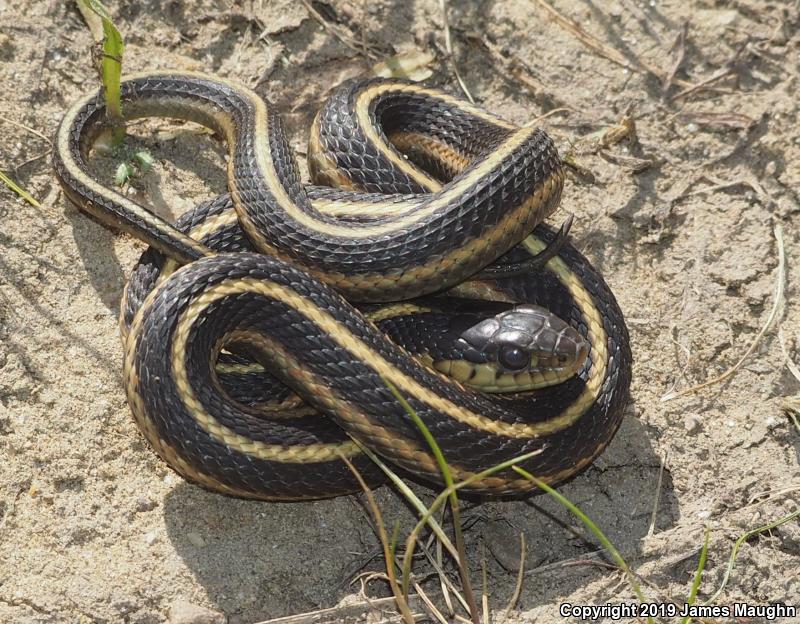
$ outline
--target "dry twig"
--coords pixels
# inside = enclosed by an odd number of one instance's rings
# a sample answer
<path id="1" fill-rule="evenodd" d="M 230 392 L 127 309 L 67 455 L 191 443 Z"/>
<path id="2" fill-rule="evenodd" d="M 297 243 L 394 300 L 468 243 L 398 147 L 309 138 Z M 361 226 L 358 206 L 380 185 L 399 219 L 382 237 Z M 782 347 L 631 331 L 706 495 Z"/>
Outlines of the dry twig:
<path id="1" fill-rule="evenodd" d="M 762 197 L 768 197 L 766 191 L 756 179 L 752 179 L 742 178 L 728 181 L 717 178 L 709 174 L 703 174 L 697 178 L 684 189 L 682 193 L 676 194 L 671 201 L 676 201 L 683 198 L 701 194 L 719 191 L 740 186 L 747 186 Z M 691 186 L 703 179 L 712 185 L 691 191 L 687 191 Z"/>
<path id="2" fill-rule="evenodd" d="M 666 73 L 662 83 L 662 93 L 666 94 L 672 85 L 674 79 L 677 72 L 680 68 L 685 58 L 685 43 L 688 27 L 688 22 L 684 21 L 676 37 L 671 50 L 672 58 L 672 63 Z"/>
<path id="3" fill-rule="evenodd" d="M 696 111 L 683 111 L 675 115 L 689 123 L 694 123 L 702 126 L 730 128 L 748 130 L 757 123 L 755 119 L 741 113 L 721 112 L 723 113 Z"/>
<path id="4" fill-rule="evenodd" d="M 15 121 L 4 116 L 0 116 L 0 121 L 13 125 L 30 133 L 42 139 L 48 143 L 48 144 L 52 144 L 51 139 L 46 136 L 40 132 L 31 127 Z"/>
<path id="5" fill-rule="evenodd" d="M 379 56 L 369 49 L 364 47 L 364 41 L 359 42 L 348 32 L 344 29 L 326 20 L 313 6 L 309 0 L 300 0 L 311 16 L 344 45 L 354 51 L 371 59 L 377 60 Z"/>
<path id="6" fill-rule="evenodd" d="M 513 592 L 505 611 L 503 622 L 507 619 L 510 613 L 516 606 L 519 600 L 521 594 L 524 578 L 525 571 L 524 571 L 526 555 L 526 547 L 525 534 L 520 531 L 520 560 L 516 584 Z"/>
<path id="7" fill-rule="evenodd" d="M 656 489 L 651 516 L 650 524 L 648 528 L 647 537 L 654 535 L 657 517 L 663 480 L 663 475 L 667 457 L 667 452 L 665 452 L 661 459 L 659 471 L 657 480 Z"/>
<path id="8" fill-rule="evenodd" d="M 450 59 L 454 74 L 459 85 L 465 95 L 472 104 L 475 100 L 468 89 L 460 73 L 453 53 L 452 44 L 447 11 L 447 4 L 446 0 L 440 0 L 440 8 L 442 16 L 445 41 L 445 47 Z"/>
<path id="9" fill-rule="evenodd" d="M 684 89 L 670 98 L 673 101 L 686 97 L 699 91 L 711 88 L 713 84 L 726 77 L 730 76 L 736 72 L 736 67 L 743 53 L 748 47 L 748 42 L 746 42 L 737 49 L 732 58 L 721 68 L 709 77 L 696 84 Z"/>
<path id="10" fill-rule="evenodd" d="M 631 71 L 648 73 L 656 77 L 663 83 L 668 73 L 637 58 L 637 64 L 632 64 L 622 53 L 588 33 L 576 22 L 564 16 L 544 0 L 533 0 L 540 6 L 558 23 L 564 28 L 570 32 L 585 45 L 605 58 Z M 674 79 L 673 83 L 685 88 L 692 88 L 693 84 L 680 79 Z"/>
<path id="11" fill-rule="evenodd" d="M 726 380 L 734 374 L 754 351 L 772 325 L 782 304 L 785 284 L 785 252 L 782 228 L 777 223 L 774 228 L 774 234 L 778 249 L 778 265 L 773 306 L 764 325 L 740 359 L 731 367 L 719 375 L 703 383 L 678 391 L 670 391 L 661 397 L 661 401 L 665 402 L 681 396 L 692 394 L 698 391 Z"/>
<path id="12" fill-rule="evenodd" d="M 390 610 L 394 611 L 395 604 L 393 597 L 378 599 L 366 600 L 353 604 L 340 606 L 316 611 L 271 619 L 256 624 L 320 624 L 354 620 L 368 614 L 385 612 Z M 420 597 L 411 594 L 409 601 L 411 608 L 418 613 L 422 611 Z"/>

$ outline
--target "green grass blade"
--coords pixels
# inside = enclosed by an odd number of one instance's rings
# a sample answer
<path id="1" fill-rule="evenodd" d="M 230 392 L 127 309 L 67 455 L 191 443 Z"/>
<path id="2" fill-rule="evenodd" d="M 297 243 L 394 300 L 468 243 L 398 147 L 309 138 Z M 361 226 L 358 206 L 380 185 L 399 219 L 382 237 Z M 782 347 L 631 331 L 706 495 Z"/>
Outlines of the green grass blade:
<path id="1" fill-rule="evenodd" d="M 547 493 L 568 510 L 587 527 L 610 554 L 615 563 L 624 571 L 632 588 L 640 602 L 646 602 L 636 577 L 617 549 L 593 521 L 579 508 L 565 497 L 550 486 L 518 466 L 512 466 L 513 470 L 532 482 Z M 648 616 L 648 622 L 653 623 L 653 618 Z"/>
<path id="2" fill-rule="evenodd" d="M 105 96 L 107 116 L 112 127 L 112 139 L 114 145 L 119 145 L 123 141 L 125 134 L 123 122 L 120 91 L 121 71 L 124 49 L 124 44 L 122 36 L 112 20 L 107 10 L 99 0 L 77 0 L 78 6 L 85 17 L 90 11 L 99 16 L 102 25 L 103 37 L 102 46 L 101 73 Z M 87 17 L 87 22 L 96 36 L 91 20 Z"/>
<path id="3" fill-rule="evenodd" d="M 409 535 L 406 545 L 405 556 L 409 564 L 412 560 L 415 546 L 423 527 L 427 525 L 455 561 L 458 557 L 457 550 L 433 516 L 449 499 L 449 490 L 447 489 L 440 493 L 430 506 L 425 505 L 399 476 L 386 465 L 376 454 L 366 447 L 359 444 L 361 449 L 387 476 L 420 515 L 420 519 L 415 527 Z M 455 484 L 454 489 L 458 490 L 501 471 L 528 460 L 542 452 L 537 450 L 501 463 L 475 474 L 464 480 Z M 403 565 L 406 575 L 410 574 L 410 569 Z M 408 586 L 408 575 L 403 580 L 406 587 Z"/>
<path id="4" fill-rule="evenodd" d="M 395 521 L 392 532 L 390 542 L 390 551 L 393 559 L 395 558 L 398 541 L 400 526 L 399 521 Z"/>
<path id="5" fill-rule="evenodd" d="M 710 604 L 715 602 L 720 596 L 727 584 L 734 567 L 738 552 L 743 543 L 752 537 L 782 525 L 800 516 L 800 507 L 797 510 L 773 522 L 748 531 L 740 536 L 735 543 L 729 559 L 726 571 L 721 584 L 717 590 L 704 604 Z"/>
<path id="6" fill-rule="evenodd" d="M 458 556 L 457 560 L 463 592 L 466 600 L 470 607 L 470 615 L 476 624 L 481 620 L 471 585 L 460 518 L 460 512 L 458 499 L 451 470 L 437 442 L 424 422 L 392 383 L 385 379 L 386 385 L 408 414 L 423 436 L 431 450 L 442 474 L 446 487 L 449 491 L 448 497 L 450 501 L 455 539 Z M 405 585 L 402 590 L 407 591 Z M 404 571 L 406 567 L 404 563 Z"/>
<path id="7" fill-rule="evenodd" d="M 384 382 L 395 397 L 413 421 L 424 437 L 434 456 L 441 472 L 446 486 L 449 490 L 453 490 L 450 495 L 455 497 L 455 492 L 453 489 L 454 483 L 449 466 L 438 444 L 428 428 L 413 408 L 390 381 L 384 379 Z"/>
<path id="8" fill-rule="evenodd" d="M 387 476 L 419 514 L 428 514 L 428 508 L 400 477 L 393 471 L 373 452 L 363 445 L 359 444 L 361 449 Z M 431 515 L 426 523 L 431 529 L 444 546 L 453 557 L 457 559 L 457 552 L 439 524 L 433 519 Z M 447 500 L 446 494 L 442 499 Z"/>
<path id="9" fill-rule="evenodd" d="M 40 202 L 33 197 L 30 193 L 16 183 L 4 173 L 0 170 L 0 180 L 11 190 L 34 207 L 41 208 Z"/>
<path id="10" fill-rule="evenodd" d="M 694 604 L 701 582 L 704 569 L 706 564 L 710 533 L 710 529 L 706 528 L 703 547 L 701 551 L 697 569 L 687 601 L 690 606 Z M 681 624 L 689 624 L 692 616 L 685 616 Z"/>

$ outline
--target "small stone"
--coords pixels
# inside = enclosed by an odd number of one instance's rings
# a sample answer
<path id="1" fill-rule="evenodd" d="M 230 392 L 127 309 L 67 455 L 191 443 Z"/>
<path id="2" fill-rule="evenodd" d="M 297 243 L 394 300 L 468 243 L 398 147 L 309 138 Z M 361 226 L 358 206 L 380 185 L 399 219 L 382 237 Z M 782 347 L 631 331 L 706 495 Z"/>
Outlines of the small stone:
<path id="1" fill-rule="evenodd" d="M 701 511 L 696 514 L 698 518 L 702 519 L 706 519 L 710 518 L 711 512 L 707 510 L 702 510 L 704 511 Z"/>
<path id="2" fill-rule="evenodd" d="M 692 134 L 698 132 L 699 128 L 698 124 L 694 123 L 688 123 L 686 127 L 687 132 Z"/>
<path id="3" fill-rule="evenodd" d="M 687 432 L 691 434 L 698 433 L 702 428 L 702 424 L 700 420 L 697 416 L 693 415 L 687 415 L 684 420 L 684 425 Z"/>
<path id="4" fill-rule="evenodd" d="M 226 615 L 189 602 L 178 598 L 172 605 L 170 609 L 168 623 L 171 624 L 226 624 L 227 620 Z"/>
<path id="5" fill-rule="evenodd" d="M 726 422 L 725 420 L 725 425 L 730 428 L 734 428 L 736 426 L 736 422 L 732 420 L 727 420 Z"/>
<path id="6" fill-rule="evenodd" d="M 484 530 L 484 538 L 485 542 L 488 546 L 490 552 L 501 566 L 508 571 L 515 572 L 519 570 L 520 562 L 520 549 L 521 545 L 519 533 L 513 526 L 506 522 L 501 520 L 494 520 L 488 522 Z M 532 564 L 538 565 L 539 559 Z"/>
<path id="7" fill-rule="evenodd" d="M 765 424 L 767 429 L 771 430 L 776 428 L 781 425 L 781 421 L 780 421 L 774 416 L 770 416 L 765 420 Z"/>
<path id="8" fill-rule="evenodd" d="M 188 541 L 193 545 L 198 548 L 205 546 L 205 542 L 203 538 L 199 533 L 193 532 L 188 532 L 187 537 Z"/>
<path id="9" fill-rule="evenodd" d="M 145 496 L 141 496 L 137 499 L 136 506 L 136 511 L 140 513 L 150 511 L 156 507 L 157 503 Z"/>
<path id="10" fill-rule="evenodd" d="M 152 546 L 155 542 L 157 539 L 157 534 L 155 530 L 154 530 L 147 532 L 144 537 L 144 541 L 148 546 Z"/>

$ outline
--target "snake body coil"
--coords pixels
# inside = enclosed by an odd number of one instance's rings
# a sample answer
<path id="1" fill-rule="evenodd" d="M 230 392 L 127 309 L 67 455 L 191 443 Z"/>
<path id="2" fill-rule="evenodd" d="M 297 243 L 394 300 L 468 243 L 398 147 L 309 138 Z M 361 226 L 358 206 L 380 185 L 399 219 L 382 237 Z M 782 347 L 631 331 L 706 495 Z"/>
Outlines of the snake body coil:
<path id="1" fill-rule="evenodd" d="M 631 359 L 625 322 L 611 292 L 591 265 L 568 243 L 539 272 L 512 278 L 462 282 L 491 263 L 498 267 L 527 262 L 554 242 L 555 233 L 539 224 L 558 204 L 564 176 L 553 143 L 541 130 L 517 127 L 442 92 L 396 81 L 348 82 L 333 92 L 312 124 L 308 164 L 316 183 L 338 186 L 338 190 L 303 186 L 279 120 L 257 95 L 240 85 L 193 74 L 156 74 L 125 81 L 121 90 L 127 118 L 160 115 L 201 122 L 221 134 L 229 145 L 229 195 L 202 207 L 176 227 L 93 179 L 86 164 L 87 153 L 104 126 L 104 107 L 98 95 L 82 100 L 67 113 L 57 135 L 54 167 L 69 199 L 104 223 L 128 231 L 154 247 L 134 274 L 122 309 L 126 390 L 137 424 L 156 451 L 179 473 L 209 488 L 237 496 L 283 500 L 331 496 L 358 488 L 341 455 L 352 459 L 370 482 L 378 480 L 376 469 L 359 454 L 360 443 L 427 481 L 440 481 L 439 469 L 419 430 L 387 385 L 392 384 L 408 401 L 440 445 L 456 479 L 472 479 L 469 490 L 494 494 L 530 493 L 532 485 L 512 471 L 480 476 L 489 467 L 524 454 L 532 455 L 520 465 L 548 483 L 560 482 L 585 468 L 607 445 L 620 423 L 629 388 Z M 458 296 L 541 306 L 568 323 L 570 332 L 589 345 L 576 374 L 531 391 L 507 396 L 485 395 L 467 386 L 473 373 L 460 364 L 446 365 L 460 382 L 429 369 L 392 341 L 347 300 L 365 302 L 395 301 L 448 290 Z M 229 378 L 250 374 L 264 382 L 263 393 L 247 400 L 233 394 Z M 331 421 L 294 403 L 284 412 L 259 403 L 293 403 L 279 384 L 263 381 L 272 375 Z M 500 371 L 494 385 L 509 384 L 522 375 Z"/>

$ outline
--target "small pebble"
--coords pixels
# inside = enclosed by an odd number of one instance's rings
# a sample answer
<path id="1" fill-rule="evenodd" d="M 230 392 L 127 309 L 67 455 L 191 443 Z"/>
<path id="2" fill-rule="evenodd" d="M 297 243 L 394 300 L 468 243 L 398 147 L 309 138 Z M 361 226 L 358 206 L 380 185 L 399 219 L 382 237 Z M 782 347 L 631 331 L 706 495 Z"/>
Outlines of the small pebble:
<path id="1" fill-rule="evenodd" d="M 684 425 L 687 432 L 691 434 L 699 432 L 702 428 L 702 424 L 700 420 L 696 415 L 690 415 L 685 417 L 684 421 Z"/>
<path id="2" fill-rule="evenodd" d="M 697 513 L 697 517 L 701 519 L 707 519 L 711 516 L 711 512 L 707 510 L 704 510 Z"/>
<path id="3" fill-rule="evenodd" d="M 170 608 L 168 624 L 226 624 L 227 620 L 226 615 L 189 602 L 181 599 L 177 599 Z"/>
<path id="4" fill-rule="evenodd" d="M 736 426 L 736 422 L 732 420 L 727 420 L 726 422 L 725 420 L 725 425 L 730 428 L 734 428 Z"/>
<path id="5" fill-rule="evenodd" d="M 202 536 L 198 533 L 194 532 L 189 532 L 187 536 L 188 541 L 193 545 L 198 548 L 205 546 L 205 542 Z"/>
<path id="6" fill-rule="evenodd" d="M 137 499 L 136 506 L 136 511 L 140 513 L 150 511 L 156 507 L 157 503 L 145 496 L 141 496 Z"/>
<path id="7" fill-rule="evenodd" d="M 770 416 L 765 420 L 765 424 L 767 428 L 771 430 L 774 429 L 780 425 L 782 423 L 774 416 Z"/>
<path id="8" fill-rule="evenodd" d="M 155 542 L 157 539 L 157 534 L 155 530 L 154 530 L 147 532 L 144 537 L 144 541 L 148 546 L 152 546 Z"/>

